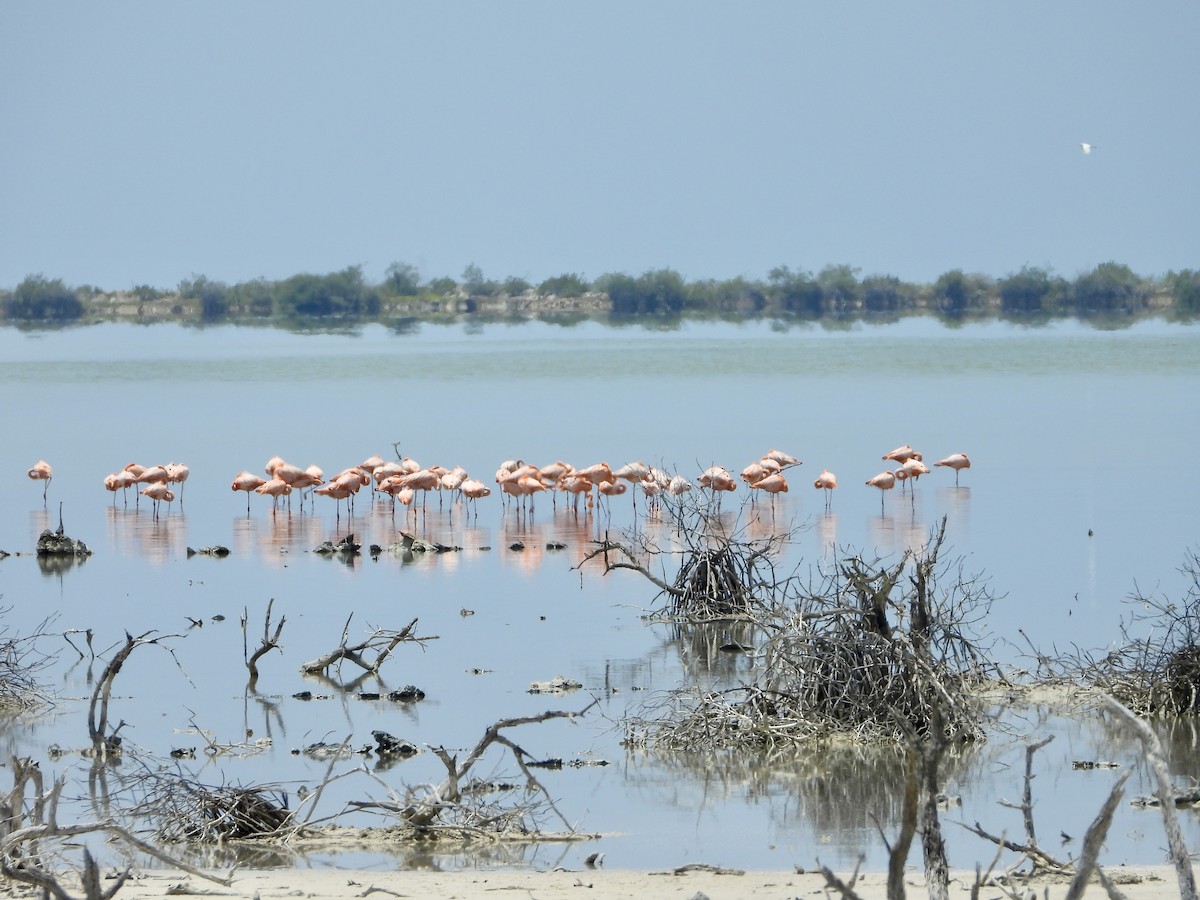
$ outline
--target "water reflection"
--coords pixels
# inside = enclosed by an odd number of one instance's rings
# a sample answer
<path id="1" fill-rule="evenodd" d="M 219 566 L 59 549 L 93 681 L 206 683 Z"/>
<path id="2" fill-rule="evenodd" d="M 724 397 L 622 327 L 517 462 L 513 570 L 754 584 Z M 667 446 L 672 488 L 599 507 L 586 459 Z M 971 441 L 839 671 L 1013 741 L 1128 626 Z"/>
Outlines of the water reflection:
<path id="1" fill-rule="evenodd" d="M 187 542 L 187 523 L 185 515 L 180 511 L 162 513 L 156 517 L 151 508 L 120 508 L 111 506 L 106 508 L 106 532 L 110 545 L 128 548 L 139 558 L 160 565 L 172 559 L 186 554 Z"/>
<path id="2" fill-rule="evenodd" d="M 671 624 L 669 640 L 676 648 L 684 671 L 702 683 L 714 679 L 726 684 L 736 684 L 750 678 L 755 661 L 755 652 L 766 638 L 761 629 L 751 622 L 729 620 L 702 624 Z"/>
<path id="3" fill-rule="evenodd" d="M 779 752 L 768 755 L 740 753 L 656 753 L 652 764 L 641 756 L 631 756 L 627 779 L 653 792 L 655 802 L 670 805 L 696 805 L 701 811 L 714 810 L 733 800 L 764 805 L 775 823 L 790 830 L 800 827 L 823 843 L 830 842 L 845 855 L 869 851 L 877 855 L 880 831 L 894 833 L 901 816 L 907 764 L 905 751 L 895 746 L 873 747 L 838 742 L 795 751 Z M 949 784 L 965 782 L 978 775 L 987 758 L 974 745 L 951 748 L 944 757 L 938 781 Z"/>
<path id="4" fill-rule="evenodd" d="M 38 568 L 42 575 L 49 577 L 60 577 L 67 572 L 78 566 L 82 566 L 89 557 L 72 555 L 40 555 L 36 556 Z"/>

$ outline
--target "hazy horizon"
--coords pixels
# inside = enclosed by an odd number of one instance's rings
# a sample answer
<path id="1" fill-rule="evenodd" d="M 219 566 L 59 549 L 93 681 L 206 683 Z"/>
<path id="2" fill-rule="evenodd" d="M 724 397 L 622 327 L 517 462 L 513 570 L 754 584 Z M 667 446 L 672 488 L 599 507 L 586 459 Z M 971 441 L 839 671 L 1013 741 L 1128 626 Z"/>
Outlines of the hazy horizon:
<path id="1" fill-rule="evenodd" d="M 1191 37 L 1200 29 L 1200 6 L 1179 1 L 1138 8 L 1110 2 L 981 6 L 942 3 L 914 10 L 873 1 L 849 7 L 768 2 L 736 7 L 710 2 L 576 6 L 541 2 L 424 4 L 210 3 L 92 5 L 75 2 L 0 5 L 8 49 L 0 63 L 0 118 L 7 130 L 0 182 L 0 285 L 14 286 L 33 273 L 117 291 L 145 283 L 165 289 L 197 274 L 228 283 L 360 267 L 375 282 L 394 261 L 416 265 L 423 278 L 459 276 L 471 263 L 495 280 L 673 269 L 689 280 L 762 277 L 779 264 L 810 271 L 841 264 L 922 284 L 954 269 L 1000 277 L 1032 265 L 1071 278 L 1111 260 L 1149 277 L 1196 266 L 1194 197 L 1200 196 Z"/>

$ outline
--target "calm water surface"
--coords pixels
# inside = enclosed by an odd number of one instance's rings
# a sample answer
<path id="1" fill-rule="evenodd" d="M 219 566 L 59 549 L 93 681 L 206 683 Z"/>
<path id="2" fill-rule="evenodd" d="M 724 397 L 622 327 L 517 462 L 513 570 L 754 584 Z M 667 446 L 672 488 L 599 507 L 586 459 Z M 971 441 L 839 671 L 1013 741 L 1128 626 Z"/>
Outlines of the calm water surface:
<path id="1" fill-rule="evenodd" d="M 1113 333 L 1070 322 L 1032 330 L 999 323 L 950 330 L 930 321 L 911 321 L 841 330 L 705 323 L 668 331 L 581 325 L 422 326 L 402 335 L 375 326 L 353 333 L 300 335 L 268 329 L 106 326 L 46 333 L 0 330 L 0 384 L 6 429 L 0 452 L 0 549 L 23 554 L 0 561 L 0 601 L 9 633 L 94 628 L 98 649 L 147 630 L 187 636 L 138 650 L 118 680 L 114 718 L 127 720 L 126 739 L 149 755 L 201 744 L 187 729 L 202 726 L 224 743 L 269 736 L 268 750 L 198 760 L 188 769 L 204 782 L 318 784 L 327 767 L 290 752 L 318 740 L 368 743 L 375 728 L 427 745 L 467 749 L 495 719 L 601 703 L 577 723 L 549 723 L 512 735 L 534 756 L 611 763 L 543 774 L 562 811 L 583 829 L 606 834 L 600 843 L 437 857 L 432 865 L 578 865 L 589 852 L 604 850 L 611 866 L 652 868 L 697 861 L 751 867 L 884 862 L 873 819 L 892 822 L 898 766 L 889 754 L 828 750 L 785 765 L 663 759 L 623 751 L 616 722 L 654 693 L 683 683 L 734 684 L 751 676 L 750 660 L 712 653 L 671 627 L 644 623 L 655 592 L 635 575 L 576 568 L 594 538 L 635 525 L 629 495 L 591 516 L 539 498 L 532 516 L 519 517 L 492 496 L 474 514 L 433 500 L 420 516 L 360 500 L 352 518 L 329 501 L 273 514 L 269 500 L 228 490 L 237 470 L 259 471 L 271 455 L 334 472 L 376 453 L 465 468 L 490 485 L 502 459 L 620 464 L 637 458 L 694 477 L 713 462 L 738 470 L 774 446 L 803 458 L 789 494 L 756 510 L 726 505 L 749 534 L 796 530 L 783 562 L 806 573 L 848 551 L 890 557 L 922 543 L 942 515 L 948 518 L 949 551 L 997 595 L 988 624 L 1000 659 L 1023 665 L 1023 632 L 1042 648 L 1108 647 L 1135 590 L 1179 598 L 1187 587 L 1177 569 L 1197 540 L 1193 451 L 1199 440 L 1200 328 L 1151 322 Z M 1013 729 L 949 766 L 963 809 L 947 816 L 1016 834 L 1020 819 L 995 801 L 1020 795 L 1025 735 L 1058 735 L 1039 760 L 1037 825 L 1041 834 L 1082 834 L 1115 773 L 1070 771 L 1070 759 L 1138 759 L 1127 735 L 1093 715 L 1069 721 L 1014 709 Z M 86 795 L 86 768 L 76 757 L 48 758 L 48 746 L 84 746 L 89 669 L 63 641 L 49 641 L 57 660 L 42 676 L 58 698 L 52 715 L 3 725 L 3 754 L 31 755 Z M 345 689 L 299 675 L 298 665 L 373 627 L 399 628 L 415 617 L 426 647 L 403 646 L 375 678 Z M 148 503 L 113 504 L 102 477 L 133 462 L 187 461 L 193 473 L 178 501 L 155 520 Z M 906 441 L 933 459 L 962 450 L 974 461 L 956 488 L 952 473 L 937 469 L 909 494 L 880 495 L 862 482 L 882 469 L 881 454 Z M 407 560 L 387 554 L 346 564 L 310 552 L 353 531 L 364 543 L 391 544 L 401 528 L 463 548 L 462 552 Z M 1156 816 L 1124 808 L 1109 840 L 1109 861 L 1159 861 L 1163 854 Z M 246 692 L 239 616 L 247 612 L 255 644 L 268 600 L 286 620 L 282 651 L 265 656 L 256 694 Z M 80 566 L 45 571 L 30 553 L 42 528 L 57 526 L 60 502 L 66 530 L 96 551 Z M 380 774 L 395 789 L 441 778 L 441 764 L 429 752 Z M 379 795 L 379 784 L 365 776 L 339 781 L 318 810 L 331 815 L 346 800 Z M 357 699 L 357 688 L 386 692 L 413 683 L 428 696 L 410 707 Z M 562 699 L 528 694 L 529 683 L 559 674 L 581 681 L 585 689 Z M 979 840 L 948 828 L 952 864 L 992 858 Z M 1200 771 L 1194 735 L 1174 732 L 1178 772 Z M 42 456 L 56 468 L 47 503 L 23 472 Z M 396 858 L 359 855 L 309 859 L 306 864 L 396 866 Z M 830 513 L 810 483 L 823 467 L 839 474 Z M 229 558 L 187 557 L 187 547 L 226 544 Z M 639 516 L 636 527 L 670 542 L 669 528 Z M 513 778 L 515 767 L 500 758 L 483 776 Z M 305 703 L 291 696 L 305 689 L 331 698 Z"/>

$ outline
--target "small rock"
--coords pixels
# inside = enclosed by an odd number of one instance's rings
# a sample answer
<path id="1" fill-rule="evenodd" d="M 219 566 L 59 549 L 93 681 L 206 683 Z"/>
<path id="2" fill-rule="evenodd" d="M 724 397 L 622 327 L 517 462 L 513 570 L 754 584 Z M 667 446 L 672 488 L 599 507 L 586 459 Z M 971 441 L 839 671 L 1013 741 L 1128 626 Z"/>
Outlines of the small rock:
<path id="1" fill-rule="evenodd" d="M 411 743 L 397 738 L 386 732 L 376 730 L 371 733 L 376 741 L 376 753 L 382 757 L 410 757 L 418 754 L 420 750 L 417 746 Z"/>
<path id="2" fill-rule="evenodd" d="M 528 689 L 529 693 L 539 694 L 546 693 L 560 694 L 579 689 L 583 687 L 581 683 L 561 675 L 557 675 L 547 681 L 536 681 L 531 683 Z"/>
<path id="3" fill-rule="evenodd" d="M 41 534 L 37 542 L 37 556 L 66 556 L 83 557 L 90 556 L 92 552 L 82 541 L 71 538 L 59 532 L 53 532 L 46 528 Z"/>
<path id="4" fill-rule="evenodd" d="M 219 558 L 224 558 L 230 554 L 230 549 L 222 545 L 214 545 L 200 548 L 197 551 L 190 547 L 187 548 L 187 557 L 190 558 L 195 555 L 204 555 Z"/>
<path id="5" fill-rule="evenodd" d="M 423 690 L 413 685 L 407 685 L 400 689 L 391 692 L 387 695 L 387 699 L 394 702 L 403 702 L 405 703 L 416 702 L 424 699 L 426 695 Z"/>

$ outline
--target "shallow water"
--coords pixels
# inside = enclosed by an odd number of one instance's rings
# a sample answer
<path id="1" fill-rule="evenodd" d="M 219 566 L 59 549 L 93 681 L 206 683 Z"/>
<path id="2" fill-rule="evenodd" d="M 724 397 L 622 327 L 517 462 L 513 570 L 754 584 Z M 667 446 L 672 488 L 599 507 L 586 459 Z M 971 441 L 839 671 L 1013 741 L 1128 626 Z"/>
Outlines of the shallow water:
<path id="1" fill-rule="evenodd" d="M 638 458 L 693 477 L 714 461 L 737 470 L 774 446 L 803 458 L 789 494 L 753 510 L 726 505 L 751 534 L 796 528 L 784 561 L 806 572 L 848 549 L 888 557 L 921 543 L 945 514 L 951 551 L 997 595 L 989 621 L 1002 660 L 1021 664 L 1025 632 L 1038 645 L 1105 647 L 1115 639 L 1132 590 L 1179 598 L 1185 586 L 1177 568 L 1195 542 L 1196 485 L 1188 476 L 1200 428 L 1193 407 L 1200 366 L 1200 328 L 1149 321 L 1117 333 L 1068 322 L 1033 330 L 997 323 L 948 330 L 928 320 L 846 330 L 704 323 L 669 332 L 592 325 L 424 326 L 403 334 L 372 326 L 355 333 L 299 335 L 269 329 L 112 326 L 32 334 L 0 329 L 0 378 L 7 438 L 0 450 L 0 549 L 27 552 L 62 510 L 65 528 L 96 551 L 82 564 L 48 572 L 29 554 L 0 560 L 3 625 L 22 634 L 52 616 L 51 631 L 94 628 L 98 650 L 147 629 L 185 636 L 137 651 L 117 682 L 116 718 L 127 719 L 126 739 L 154 755 L 202 742 L 180 731 L 198 724 L 226 742 L 270 736 L 268 751 L 196 761 L 196 777 L 206 781 L 319 783 L 326 766 L 289 752 L 317 740 L 369 743 L 374 728 L 425 744 L 467 749 L 495 719 L 602 703 L 578 723 L 545 723 L 513 736 L 535 756 L 611 762 L 542 776 L 570 820 L 607 836 L 598 844 L 527 849 L 485 862 L 576 865 L 589 851 L 606 850 L 611 865 L 656 867 L 696 860 L 751 867 L 883 859 L 872 814 L 888 822 L 894 802 L 886 761 L 846 751 L 780 768 L 662 761 L 622 751 L 613 722 L 652 693 L 691 679 L 726 685 L 748 675 L 750 661 L 703 654 L 668 627 L 643 622 L 655 590 L 635 575 L 576 568 L 592 539 L 634 524 L 629 495 L 588 517 L 539 497 L 531 517 L 520 517 L 491 496 L 473 513 L 434 501 L 418 516 L 360 500 L 352 518 L 328 501 L 273 514 L 269 500 L 228 491 L 237 470 L 259 471 L 272 454 L 334 472 L 376 453 L 465 468 L 489 485 L 501 459 L 619 464 Z M 1024 725 L 1018 731 L 1056 732 L 1035 791 L 1040 833 L 1082 833 L 1114 774 L 1073 772 L 1063 761 L 1137 752 L 1094 718 Z M 364 691 L 419 685 L 429 696 L 410 706 L 363 700 L 298 673 L 299 664 L 372 627 L 400 628 L 416 617 L 426 647 L 402 646 Z M 62 641 L 44 679 L 60 696 L 55 714 L 4 728 L 2 752 L 35 756 L 47 771 L 76 773 L 70 757 L 48 760 L 46 747 L 85 745 L 88 666 Z M 995 800 L 1019 796 L 1024 744 L 999 734 L 958 766 L 948 791 L 963 796 L 961 819 L 1015 833 L 1020 821 Z M 186 461 L 193 472 L 178 501 L 156 518 L 147 502 L 125 504 L 102 489 L 102 477 L 129 462 Z M 881 496 L 862 482 L 883 468 L 881 454 L 907 441 L 933 459 L 964 450 L 974 462 L 955 487 L 953 473 L 937 469 L 910 492 Z M 390 545 L 401 527 L 464 550 L 407 560 L 389 554 L 345 563 L 310 551 L 351 531 L 364 543 Z M 246 694 L 239 617 L 246 611 L 256 644 L 268 600 L 287 618 L 282 649 L 263 658 L 257 694 Z M 1162 842 L 1154 815 L 1124 809 L 1108 845 L 1112 861 L 1158 861 Z M 439 779 L 441 766 L 429 752 L 382 775 L 394 787 Z M 560 699 L 527 694 L 528 683 L 562 673 L 583 682 L 585 690 Z M 338 783 L 321 811 L 380 790 L 366 776 Z M 952 862 L 991 857 L 976 838 L 950 832 Z M 840 476 L 829 514 L 810 481 L 826 466 Z M 56 468 L 47 496 L 21 474 L 41 456 Z M 227 558 L 187 557 L 187 547 L 228 545 Z M 370 855 L 332 859 L 337 865 L 395 864 Z M 478 865 L 480 856 L 445 856 L 436 865 Z M 334 699 L 293 700 L 302 689 Z"/>

